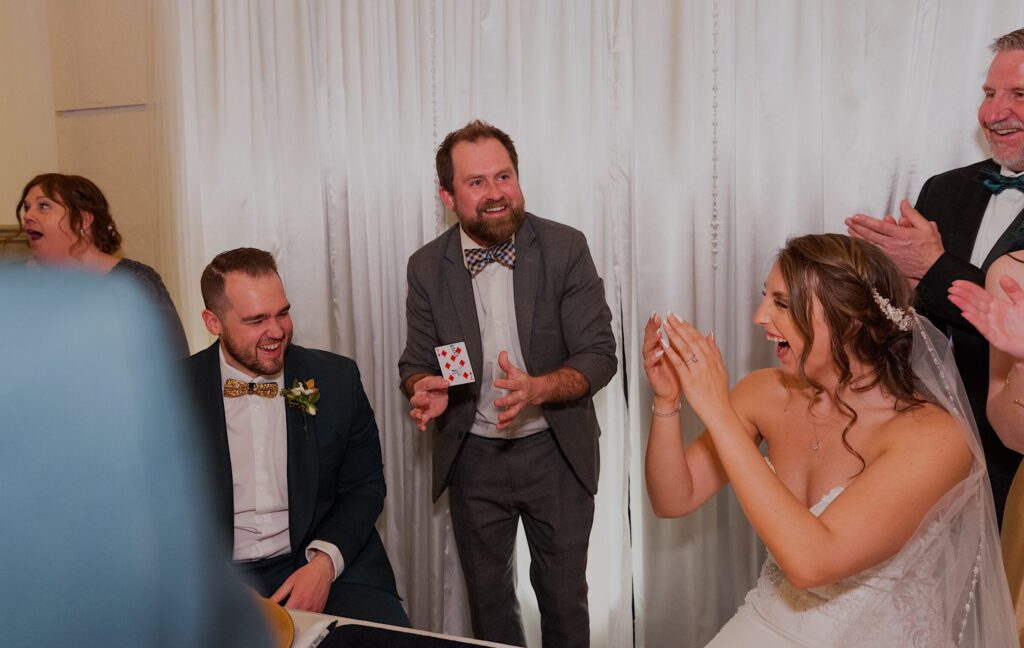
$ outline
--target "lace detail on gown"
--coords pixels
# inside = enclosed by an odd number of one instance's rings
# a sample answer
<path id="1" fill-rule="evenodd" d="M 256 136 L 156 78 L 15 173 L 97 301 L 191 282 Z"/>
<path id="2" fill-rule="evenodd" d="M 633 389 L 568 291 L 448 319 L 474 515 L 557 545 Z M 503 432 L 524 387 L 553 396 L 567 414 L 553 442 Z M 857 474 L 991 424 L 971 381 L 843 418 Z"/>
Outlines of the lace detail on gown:
<path id="1" fill-rule="evenodd" d="M 877 648 L 932 648 L 952 646 L 952 642 L 940 636 L 943 625 L 943 608 L 940 595 L 940 585 L 933 576 L 939 552 L 923 550 L 933 543 L 939 526 L 933 524 L 932 529 L 917 535 L 894 556 L 870 569 L 831 585 L 806 589 L 795 588 L 787 579 L 775 559 L 769 553 L 755 588 L 747 594 L 744 604 L 736 614 L 769 626 L 780 641 L 758 645 L 785 646 L 871 646 Z M 818 517 L 844 490 L 838 485 L 809 510 Z M 849 619 L 862 618 L 868 610 L 873 621 L 870 626 L 851 627 Z M 913 587 L 907 588 L 907 572 L 915 574 Z M 712 642 L 712 646 L 724 648 L 733 644 Z"/>

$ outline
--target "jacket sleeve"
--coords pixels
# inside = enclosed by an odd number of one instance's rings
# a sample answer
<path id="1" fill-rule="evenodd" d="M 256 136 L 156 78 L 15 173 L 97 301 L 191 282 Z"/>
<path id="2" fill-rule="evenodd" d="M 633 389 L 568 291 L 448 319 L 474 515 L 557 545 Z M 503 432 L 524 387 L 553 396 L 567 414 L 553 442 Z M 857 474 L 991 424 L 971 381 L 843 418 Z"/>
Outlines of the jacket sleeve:
<path id="1" fill-rule="evenodd" d="M 407 276 L 408 291 L 406 303 L 407 335 L 406 346 L 398 362 L 401 385 L 411 376 L 420 373 L 440 375 L 434 354 L 434 347 L 438 345 L 437 334 L 427 293 L 420 276 L 413 268 L 418 264 L 414 256 L 408 263 Z"/>
<path id="2" fill-rule="evenodd" d="M 917 306 L 921 313 L 931 319 L 934 325 L 941 329 L 952 327 L 976 334 L 976 329 L 962 317 L 960 310 L 948 300 L 948 289 L 955 280 L 966 280 L 984 286 L 985 278 L 984 271 L 968 262 L 945 251 L 924 275 L 916 288 Z M 916 206 L 917 210 L 930 220 L 936 220 L 936 214 L 941 213 L 943 207 L 938 196 L 933 195 L 934 186 L 932 177 L 922 187 Z M 943 233 L 940 228 L 944 246 L 948 248 L 947 234 Z"/>
<path id="3" fill-rule="evenodd" d="M 612 317 L 605 298 L 603 282 L 598 274 L 584 235 L 579 233 L 572 238 L 568 253 L 567 277 L 560 307 L 564 340 L 570 355 L 563 364 L 580 372 L 589 382 L 589 396 L 593 396 L 611 380 L 617 370 L 616 344 L 611 325 Z"/>
<path id="4" fill-rule="evenodd" d="M 347 360 L 340 369 L 347 374 L 347 380 L 339 382 L 349 388 L 346 397 L 351 404 L 351 416 L 347 423 L 349 428 L 344 447 L 339 449 L 343 454 L 337 465 L 337 491 L 335 500 L 313 532 L 313 538 L 334 544 L 338 547 L 345 561 L 346 568 L 356 560 L 374 529 L 375 523 L 382 510 L 386 489 L 378 430 L 372 409 L 362 386 L 358 369 L 353 361 Z"/>

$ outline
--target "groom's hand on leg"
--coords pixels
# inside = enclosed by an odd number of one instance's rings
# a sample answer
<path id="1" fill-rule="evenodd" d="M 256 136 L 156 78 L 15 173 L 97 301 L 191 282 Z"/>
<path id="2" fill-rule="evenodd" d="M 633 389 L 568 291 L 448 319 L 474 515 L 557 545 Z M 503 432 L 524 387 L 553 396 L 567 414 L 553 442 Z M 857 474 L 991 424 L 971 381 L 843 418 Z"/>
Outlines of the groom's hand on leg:
<path id="1" fill-rule="evenodd" d="M 330 558 L 327 554 L 317 551 L 311 561 L 291 574 L 272 596 L 271 600 L 293 609 L 305 610 L 319 613 L 323 611 L 335 576 L 334 566 Z"/>

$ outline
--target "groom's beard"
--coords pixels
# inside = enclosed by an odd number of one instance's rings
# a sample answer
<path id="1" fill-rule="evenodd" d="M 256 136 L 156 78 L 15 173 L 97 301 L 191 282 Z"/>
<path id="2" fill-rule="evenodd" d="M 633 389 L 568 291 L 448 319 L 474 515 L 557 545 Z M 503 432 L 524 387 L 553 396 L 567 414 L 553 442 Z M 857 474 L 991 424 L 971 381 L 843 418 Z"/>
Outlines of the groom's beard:
<path id="1" fill-rule="evenodd" d="M 266 337 L 260 339 L 258 343 L 251 348 L 246 348 L 235 341 L 226 330 L 221 330 L 220 341 L 224 351 L 234 358 L 241 365 L 254 374 L 266 376 L 277 374 L 283 369 L 284 359 L 284 353 L 290 340 L 290 335 L 286 335 L 279 339 L 274 339 Z M 282 343 L 282 349 L 276 358 L 264 360 L 259 359 L 258 346 L 276 343 Z"/>
<path id="2" fill-rule="evenodd" d="M 456 214 L 464 231 L 477 242 L 487 246 L 495 245 L 511 238 L 517 232 L 525 218 L 525 210 L 524 205 L 517 206 L 510 200 L 505 199 L 498 201 L 488 201 L 480 204 L 473 215 L 466 215 L 457 211 Z M 496 206 L 505 206 L 509 208 L 508 216 L 498 219 L 487 215 L 484 210 Z"/>

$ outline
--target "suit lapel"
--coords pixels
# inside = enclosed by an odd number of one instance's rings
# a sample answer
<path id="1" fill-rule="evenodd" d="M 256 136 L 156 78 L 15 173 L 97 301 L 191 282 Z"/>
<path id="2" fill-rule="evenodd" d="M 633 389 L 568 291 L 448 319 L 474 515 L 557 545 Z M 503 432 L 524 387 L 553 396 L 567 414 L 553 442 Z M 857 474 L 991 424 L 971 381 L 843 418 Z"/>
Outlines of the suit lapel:
<path id="1" fill-rule="evenodd" d="M 299 408 L 286 405 L 286 427 L 288 455 L 287 462 L 287 474 L 289 509 L 289 533 L 293 553 L 304 550 L 303 540 L 312 522 L 316 500 L 319 469 L 316 435 L 316 416 L 304 415 Z M 291 345 L 286 352 L 284 382 L 286 388 L 291 386 L 293 380 L 304 381 L 316 377 L 306 361 L 304 349 Z"/>
<path id="2" fill-rule="evenodd" d="M 513 278 L 515 314 L 522 354 L 527 365 L 524 369 L 529 373 L 532 369 L 529 352 L 531 339 L 534 309 L 537 296 L 540 267 L 540 256 L 539 247 L 536 243 L 536 232 L 533 227 L 532 216 L 528 214 L 516 236 L 516 261 Z"/>
<path id="3" fill-rule="evenodd" d="M 984 261 L 981 269 L 986 272 L 988 268 L 997 258 L 1003 255 L 1014 250 L 1018 230 L 1024 223 L 1024 209 L 1015 218 L 1002 234 L 993 247 Z"/>
<path id="4" fill-rule="evenodd" d="M 234 522 L 234 502 L 233 479 L 224 408 L 219 353 L 219 341 L 205 350 L 199 359 L 200 364 L 196 376 L 196 387 L 198 395 L 200 415 L 208 437 L 216 511 L 226 529 L 233 534 Z"/>
<path id="5" fill-rule="evenodd" d="M 999 257 L 1014 250 L 1017 243 L 1016 239 L 1018 230 L 1024 223 L 1024 210 L 1022 210 L 1004 231 L 994 245 L 986 257 L 981 268 L 984 272 Z M 979 181 L 977 186 L 981 186 L 985 197 L 985 203 L 977 213 L 984 215 L 988 201 L 992 195 Z M 988 160 L 983 167 L 998 173 L 1001 169 L 994 161 Z"/>
<path id="6" fill-rule="evenodd" d="M 982 220 L 992 193 L 984 187 L 976 175 L 967 179 L 960 194 L 950 201 L 958 207 L 951 212 L 957 215 L 952 218 L 946 233 L 941 232 L 945 224 L 940 223 L 940 234 L 943 234 L 943 244 L 955 257 L 970 260 Z M 989 161 L 978 168 L 979 173 L 982 168 L 999 168 L 993 162 Z"/>
<path id="7" fill-rule="evenodd" d="M 474 371 L 479 371 L 482 366 L 482 343 L 471 277 L 464 264 L 459 227 L 455 226 L 449 232 L 449 237 L 444 256 L 445 262 L 443 272 L 452 300 L 454 320 L 460 323 L 458 339 L 439 340 L 439 344 L 449 344 L 461 340 L 465 342 Z M 479 381 L 474 384 L 474 390 L 479 392 Z"/>

